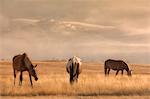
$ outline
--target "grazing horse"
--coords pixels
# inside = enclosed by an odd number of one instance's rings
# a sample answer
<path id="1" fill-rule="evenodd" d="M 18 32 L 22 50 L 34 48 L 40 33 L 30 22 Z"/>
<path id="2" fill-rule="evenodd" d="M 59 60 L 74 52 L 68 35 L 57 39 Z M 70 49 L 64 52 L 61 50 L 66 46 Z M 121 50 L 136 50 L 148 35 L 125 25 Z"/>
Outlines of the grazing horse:
<path id="1" fill-rule="evenodd" d="M 19 85 L 21 86 L 22 85 L 23 77 L 23 73 L 24 71 L 28 71 L 30 80 L 31 86 L 33 86 L 32 81 L 31 75 L 32 76 L 35 78 L 35 81 L 39 80 L 38 79 L 37 75 L 35 71 L 35 67 L 38 65 L 33 66 L 33 65 L 28 57 L 26 53 L 21 54 L 23 55 L 17 55 L 13 57 L 13 63 L 14 77 L 14 84 L 15 86 L 15 81 L 17 72 L 20 71 L 20 78 Z"/>
<path id="2" fill-rule="evenodd" d="M 81 59 L 75 56 L 69 59 L 67 64 L 66 67 L 67 72 L 70 74 L 70 84 L 74 84 L 73 83 L 75 80 L 77 83 L 79 75 L 81 72 L 81 66 L 82 62 L 81 64 Z"/>
<path id="3" fill-rule="evenodd" d="M 130 71 L 128 66 L 124 61 L 120 60 L 115 60 L 109 59 L 105 61 L 104 66 L 105 75 L 109 74 L 107 75 L 109 75 L 110 69 L 117 71 L 116 74 L 117 75 L 119 71 L 122 71 L 122 75 L 123 75 L 123 71 L 126 70 L 127 71 L 127 75 L 130 76 L 131 76 L 131 69 Z"/>

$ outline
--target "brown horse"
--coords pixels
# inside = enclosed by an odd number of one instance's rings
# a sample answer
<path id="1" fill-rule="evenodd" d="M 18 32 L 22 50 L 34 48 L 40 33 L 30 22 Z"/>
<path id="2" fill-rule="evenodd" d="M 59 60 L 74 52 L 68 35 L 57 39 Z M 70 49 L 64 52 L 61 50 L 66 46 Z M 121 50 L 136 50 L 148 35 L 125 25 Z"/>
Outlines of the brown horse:
<path id="1" fill-rule="evenodd" d="M 19 70 L 20 72 L 20 78 L 19 85 L 21 86 L 22 85 L 23 77 L 23 73 L 24 71 L 28 71 L 30 80 L 31 86 L 33 86 L 32 81 L 31 75 L 32 76 L 35 78 L 35 81 L 39 80 L 38 79 L 37 75 L 34 68 L 38 65 L 33 66 L 33 65 L 28 57 L 26 53 L 25 53 L 21 55 L 17 55 L 13 57 L 13 63 L 14 77 L 14 86 L 15 84 L 16 74 Z"/>
<path id="2" fill-rule="evenodd" d="M 123 75 L 123 71 L 126 70 L 127 71 L 127 75 L 130 76 L 131 76 L 131 69 L 130 71 L 128 66 L 124 61 L 120 60 L 115 60 L 109 59 L 105 61 L 104 66 L 105 75 L 109 74 L 107 75 L 109 75 L 110 69 L 117 71 L 116 74 L 117 75 L 119 71 L 122 71 L 122 75 Z"/>
<path id="3" fill-rule="evenodd" d="M 66 67 L 67 72 L 70 74 L 70 84 L 74 84 L 73 83 L 75 80 L 77 83 L 79 75 L 81 72 L 81 59 L 75 56 L 69 59 L 67 64 Z"/>

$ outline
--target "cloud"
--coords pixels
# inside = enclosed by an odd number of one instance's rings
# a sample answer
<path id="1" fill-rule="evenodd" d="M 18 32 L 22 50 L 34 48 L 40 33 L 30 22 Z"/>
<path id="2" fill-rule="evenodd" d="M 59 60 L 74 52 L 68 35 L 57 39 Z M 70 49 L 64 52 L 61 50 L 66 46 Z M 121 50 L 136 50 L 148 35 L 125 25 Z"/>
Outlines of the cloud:
<path id="1" fill-rule="evenodd" d="M 91 28 L 89 27 L 98 28 L 111 28 L 111 29 L 116 27 L 112 26 L 107 26 L 95 24 L 92 24 L 80 22 L 75 21 L 77 22 L 73 21 L 64 21 L 61 23 L 73 25 L 86 26 L 88 29 L 88 27 Z"/>
<path id="2" fill-rule="evenodd" d="M 35 23 L 40 22 L 40 20 L 34 19 L 21 18 L 15 18 L 17 19 L 12 19 L 12 21 L 17 21 L 29 23 Z"/>
<path id="3" fill-rule="evenodd" d="M 114 1 L 110 0 L 73 0 L 54 0 L 17 0 L 9 1 L 11 0 L 0 1 L 0 3 L 4 5 L 0 7 L 0 9 L 3 9 L 3 13 L 0 13 L 0 24 L 1 28 L 0 35 L 0 44 L 1 48 L 0 50 L 1 54 L 0 58 L 6 58 L 10 59 L 16 54 L 26 52 L 34 59 L 51 59 L 56 58 L 61 59 L 65 59 L 74 55 L 79 56 L 85 60 L 104 60 L 108 58 L 124 59 L 128 61 L 135 62 L 148 63 L 150 59 L 150 53 L 149 55 L 150 45 L 150 26 L 150 13 L 149 4 L 147 0 L 130 0 L 122 1 L 118 0 Z"/>

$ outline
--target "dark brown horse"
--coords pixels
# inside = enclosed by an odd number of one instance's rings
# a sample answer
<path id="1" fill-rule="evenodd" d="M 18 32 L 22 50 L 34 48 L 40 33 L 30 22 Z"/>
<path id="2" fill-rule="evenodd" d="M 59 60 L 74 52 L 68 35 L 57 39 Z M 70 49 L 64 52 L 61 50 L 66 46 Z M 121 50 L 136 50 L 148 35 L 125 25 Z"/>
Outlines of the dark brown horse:
<path id="1" fill-rule="evenodd" d="M 115 60 L 109 59 L 105 61 L 104 66 L 105 75 L 109 74 L 107 75 L 109 75 L 110 69 L 117 71 L 116 74 L 117 75 L 119 71 L 122 71 L 122 75 L 123 75 L 123 71 L 126 70 L 127 71 L 127 75 L 130 76 L 131 76 L 131 69 L 130 71 L 128 66 L 124 61 L 120 60 Z"/>
<path id="2" fill-rule="evenodd" d="M 81 59 L 77 57 L 73 56 L 75 57 L 73 57 L 69 59 L 67 64 L 66 67 L 67 72 L 70 74 L 70 84 L 74 84 L 73 83 L 75 80 L 77 83 L 79 75 L 81 72 Z"/>
<path id="3" fill-rule="evenodd" d="M 34 68 L 38 65 L 33 66 L 33 65 L 28 57 L 26 53 L 25 53 L 21 55 L 17 55 L 13 57 L 13 63 L 14 77 L 14 84 L 15 86 L 15 81 L 17 72 L 20 72 L 20 78 L 19 85 L 21 86 L 22 85 L 23 77 L 23 73 L 24 71 L 28 71 L 30 80 L 31 86 L 33 86 L 32 81 L 31 75 L 32 76 L 33 76 L 37 82 L 38 78 Z"/>

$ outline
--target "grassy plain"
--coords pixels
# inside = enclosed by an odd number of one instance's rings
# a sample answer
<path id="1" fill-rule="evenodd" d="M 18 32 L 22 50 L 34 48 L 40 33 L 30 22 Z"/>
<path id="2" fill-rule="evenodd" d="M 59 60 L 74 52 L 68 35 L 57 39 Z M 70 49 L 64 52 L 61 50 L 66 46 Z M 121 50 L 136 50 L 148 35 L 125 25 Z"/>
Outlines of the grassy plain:
<path id="1" fill-rule="evenodd" d="M 104 99 L 102 98 L 109 99 L 116 99 L 120 98 L 127 99 L 131 98 L 134 99 L 140 98 L 149 99 L 150 97 L 150 65 L 130 64 L 129 67 L 133 69 L 133 75 L 134 76 L 130 77 L 127 76 L 125 70 L 123 76 L 119 73 L 117 77 L 115 77 L 115 72 L 110 70 L 110 74 L 109 78 L 104 76 L 103 64 L 95 62 L 83 62 L 82 68 L 83 70 L 80 76 L 79 77 L 78 83 L 77 83 L 72 86 L 69 83 L 69 76 L 66 72 L 65 65 L 66 63 L 63 61 L 35 61 L 32 63 L 37 64 L 38 64 L 37 71 L 39 79 L 37 82 L 33 80 L 34 87 L 32 88 L 31 88 L 29 80 L 28 73 L 26 72 L 23 73 L 23 84 L 21 87 L 18 85 L 19 81 L 19 73 L 17 76 L 16 82 L 16 86 L 13 85 L 13 76 L 12 63 L 8 61 L 1 61 L 0 64 L 0 98 L 6 98 L 10 99 L 12 98 L 16 99 L 21 98 L 27 98 L 34 99 L 32 98 L 41 99 L 45 98 L 60 99 L 80 99 L 84 98 L 89 99 L 93 98 L 96 99 Z"/>

